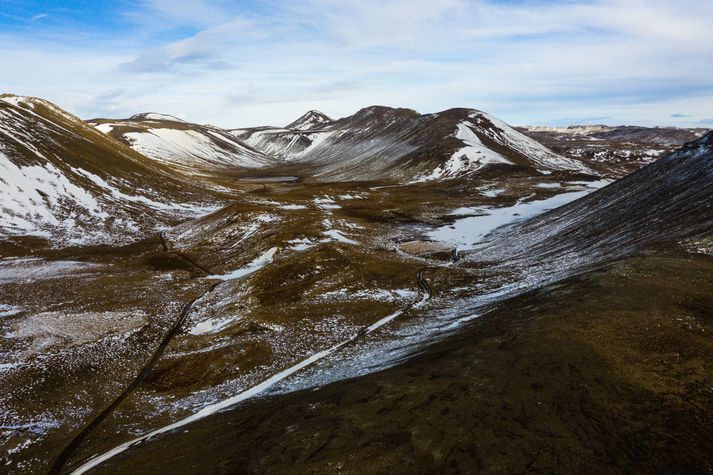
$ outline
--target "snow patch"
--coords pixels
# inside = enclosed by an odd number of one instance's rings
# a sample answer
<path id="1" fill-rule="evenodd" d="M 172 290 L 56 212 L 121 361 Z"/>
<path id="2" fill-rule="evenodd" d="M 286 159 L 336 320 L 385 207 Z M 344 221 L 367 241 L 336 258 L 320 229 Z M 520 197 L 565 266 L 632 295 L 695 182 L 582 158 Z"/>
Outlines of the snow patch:
<path id="1" fill-rule="evenodd" d="M 251 274 L 270 263 L 278 250 L 278 247 L 273 247 L 254 260 L 246 266 L 226 274 L 206 276 L 207 279 L 226 281 L 238 279 L 247 275 Z"/>
<path id="2" fill-rule="evenodd" d="M 290 245 L 288 249 L 296 251 L 303 251 L 315 246 L 317 243 L 309 239 L 305 238 L 301 238 L 297 239 L 293 239 L 286 242 Z"/>
<path id="3" fill-rule="evenodd" d="M 5 304 L 0 304 L 0 317 L 4 317 L 11 316 L 15 315 L 21 312 L 23 310 L 21 308 L 16 306 Z"/>
<path id="4" fill-rule="evenodd" d="M 0 150 L 0 211 L 0 228 L 14 234 L 46 236 L 50 235 L 43 227 L 49 226 L 71 230 L 75 221 L 68 218 L 62 210 L 68 208 L 80 208 L 95 218 L 104 219 L 109 216 L 101 208 L 95 197 L 87 191 L 71 182 L 63 172 L 50 163 L 22 167 L 15 164 Z M 72 217 L 78 217 L 75 211 Z"/>
<path id="5" fill-rule="evenodd" d="M 100 124 L 96 124 L 95 127 L 96 129 L 105 134 L 108 134 L 114 129 L 115 125 L 110 123 L 102 123 Z"/>
<path id="6" fill-rule="evenodd" d="M 340 242 L 353 245 L 358 245 L 358 242 L 348 238 L 344 236 L 341 232 L 337 230 L 332 229 L 324 232 L 323 234 L 329 238 L 331 238 L 321 242 L 328 242 L 330 239 Z"/>
<path id="7" fill-rule="evenodd" d="M 477 170 L 489 164 L 501 163 L 508 164 L 512 163 L 501 155 L 486 147 L 480 140 L 471 128 L 475 126 L 473 123 L 465 121 L 458 124 L 455 137 L 463 142 L 465 146 L 457 151 L 443 164 L 435 168 L 430 174 L 420 177 L 418 181 L 427 181 L 440 179 L 457 177 Z"/>
<path id="8" fill-rule="evenodd" d="M 595 182 L 586 182 L 589 186 L 586 190 L 559 194 L 546 199 L 527 202 L 519 201 L 514 206 L 497 208 L 481 207 L 472 208 L 472 213 L 478 215 L 458 219 L 453 224 L 440 227 L 426 234 L 430 239 L 455 245 L 458 251 L 476 249 L 486 235 L 495 229 L 507 224 L 526 219 L 563 205 L 582 197 L 594 190 L 610 182 L 606 180 Z"/>

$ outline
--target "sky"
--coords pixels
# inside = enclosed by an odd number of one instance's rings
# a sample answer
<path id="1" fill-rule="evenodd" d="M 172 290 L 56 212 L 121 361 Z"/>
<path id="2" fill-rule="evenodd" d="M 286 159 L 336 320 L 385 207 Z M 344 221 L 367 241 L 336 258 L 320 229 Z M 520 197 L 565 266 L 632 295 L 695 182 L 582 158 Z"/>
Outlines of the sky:
<path id="1" fill-rule="evenodd" d="M 175 115 L 189 121 L 227 127 L 286 124 L 313 108 L 336 118 L 350 115 L 369 105 L 405 106 L 426 114 L 454 107 L 469 107 L 489 112 L 514 125 L 630 124 L 713 128 L 713 0 L 290 0 L 130 0 L 56 1 L 0 0 L 0 92 L 44 97 L 82 118 L 106 117 L 119 118 L 149 111 Z"/>

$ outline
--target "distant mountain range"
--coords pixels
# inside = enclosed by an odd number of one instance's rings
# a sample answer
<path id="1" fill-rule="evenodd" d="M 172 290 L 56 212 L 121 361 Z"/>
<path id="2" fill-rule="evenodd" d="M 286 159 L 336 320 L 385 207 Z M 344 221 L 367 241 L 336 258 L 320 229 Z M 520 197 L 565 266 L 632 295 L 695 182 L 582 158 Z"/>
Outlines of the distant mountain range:
<path id="1" fill-rule="evenodd" d="M 294 175 L 298 178 L 323 182 L 338 181 L 380 180 L 398 183 L 425 182 L 496 173 L 562 174 L 570 176 L 620 176 L 703 134 L 702 130 L 659 128 L 588 126 L 557 129 L 534 127 L 516 129 L 482 111 L 460 108 L 433 114 L 420 114 L 412 110 L 377 106 L 367 107 L 350 116 L 335 120 L 313 109 L 285 127 L 261 127 L 227 130 L 212 126 L 189 123 L 170 115 L 144 112 L 125 119 L 95 119 L 85 122 L 42 99 L 5 95 L 0 100 L 0 154 L 6 174 L 14 179 L 0 194 L 3 210 L 2 233 L 52 235 L 54 229 L 70 235 L 84 225 L 96 231 L 96 240 L 110 239 L 115 230 L 126 236 L 150 223 L 154 226 L 166 219 L 178 219 L 204 209 L 200 204 L 207 189 L 214 197 L 230 192 L 230 181 L 241 177 Z M 81 240 L 95 234 L 81 232 Z"/>
<path id="2" fill-rule="evenodd" d="M 404 181 L 421 181 L 468 176 L 489 165 L 527 167 L 545 172 L 560 171 L 592 173 L 591 169 L 581 162 L 558 155 L 499 120 L 482 112 L 470 109 L 454 109 L 435 114 L 422 115 L 412 110 L 373 106 L 361 110 L 348 117 L 336 121 L 317 111 L 310 111 L 285 127 L 261 127 L 225 130 L 214 127 L 187 123 L 170 116 L 152 113 L 139 114 L 123 120 L 93 119 L 90 124 L 148 156 L 165 162 L 180 171 L 195 173 L 222 168 L 241 168 L 254 170 L 289 165 L 303 174 L 321 180 L 360 180 L 377 178 Z"/>
<path id="3" fill-rule="evenodd" d="M 539 126 L 517 127 L 520 131 L 557 152 L 566 156 L 582 160 L 601 170 L 606 170 L 619 176 L 631 172 L 672 152 L 688 142 L 693 141 L 703 136 L 707 129 L 698 128 L 620 126 L 588 125 L 556 128 Z"/>

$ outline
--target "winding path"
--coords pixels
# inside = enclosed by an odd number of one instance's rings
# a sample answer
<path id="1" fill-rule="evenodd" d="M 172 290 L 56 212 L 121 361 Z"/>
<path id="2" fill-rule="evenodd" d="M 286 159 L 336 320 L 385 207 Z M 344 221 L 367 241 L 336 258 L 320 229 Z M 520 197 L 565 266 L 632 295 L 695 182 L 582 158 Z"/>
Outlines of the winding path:
<path id="1" fill-rule="evenodd" d="M 100 413 L 78 432 L 70 442 L 54 460 L 48 473 L 52 475 L 59 474 L 71 455 L 95 428 L 101 424 L 129 395 L 138 388 L 163 354 L 170 341 L 178 334 L 192 308 L 196 302 L 213 291 L 222 282 L 215 282 L 207 290 L 184 305 L 180 313 L 149 359 L 143 366 L 137 375 L 121 393 Z M 164 236 L 160 233 L 159 238 L 164 251 L 177 256 L 205 274 L 210 276 L 210 271 L 182 253 L 171 250 Z"/>
<path id="2" fill-rule="evenodd" d="M 290 376 L 310 366 L 380 328 L 396 318 L 411 310 L 423 307 L 432 298 L 432 289 L 425 277 L 428 267 L 419 270 L 416 275 L 416 280 L 422 294 L 420 299 L 411 303 L 404 308 L 386 317 L 363 329 L 352 337 L 317 353 L 276 374 L 264 381 L 238 394 L 227 399 L 205 407 L 196 413 L 169 425 L 155 430 L 118 446 L 111 450 L 89 460 L 71 473 L 75 475 L 80 475 L 86 472 L 132 447 L 143 444 L 159 435 L 184 426 L 258 395 Z M 91 428 L 99 424 L 111 411 L 104 410 L 107 414 L 100 419 L 98 418 L 85 428 L 65 450 L 60 465 L 56 462 L 51 473 L 59 473 L 71 452 L 82 442 Z M 123 398 L 111 406 L 113 410 Z"/>

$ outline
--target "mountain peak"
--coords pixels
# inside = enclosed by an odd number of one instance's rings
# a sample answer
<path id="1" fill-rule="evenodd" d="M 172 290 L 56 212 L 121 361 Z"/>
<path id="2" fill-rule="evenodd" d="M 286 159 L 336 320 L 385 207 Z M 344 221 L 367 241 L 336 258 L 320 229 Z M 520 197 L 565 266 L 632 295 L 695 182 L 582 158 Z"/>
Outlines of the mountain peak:
<path id="1" fill-rule="evenodd" d="M 322 112 L 315 110 L 310 110 L 295 121 L 286 126 L 286 128 L 296 130 L 308 130 L 321 128 L 333 122 L 331 118 Z"/>
<path id="2" fill-rule="evenodd" d="M 361 109 L 355 113 L 353 117 L 361 119 L 371 117 L 378 119 L 381 119 L 388 116 L 418 117 L 420 114 L 416 111 L 412 109 L 402 108 L 396 108 L 387 106 L 373 105 Z"/>
<path id="3" fill-rule="evenodd" d="M 172 115 L 150 112 L 136 114 L 130 117 L 130 120 L 139 120 L 162 121 L 186 122 Z"/>

